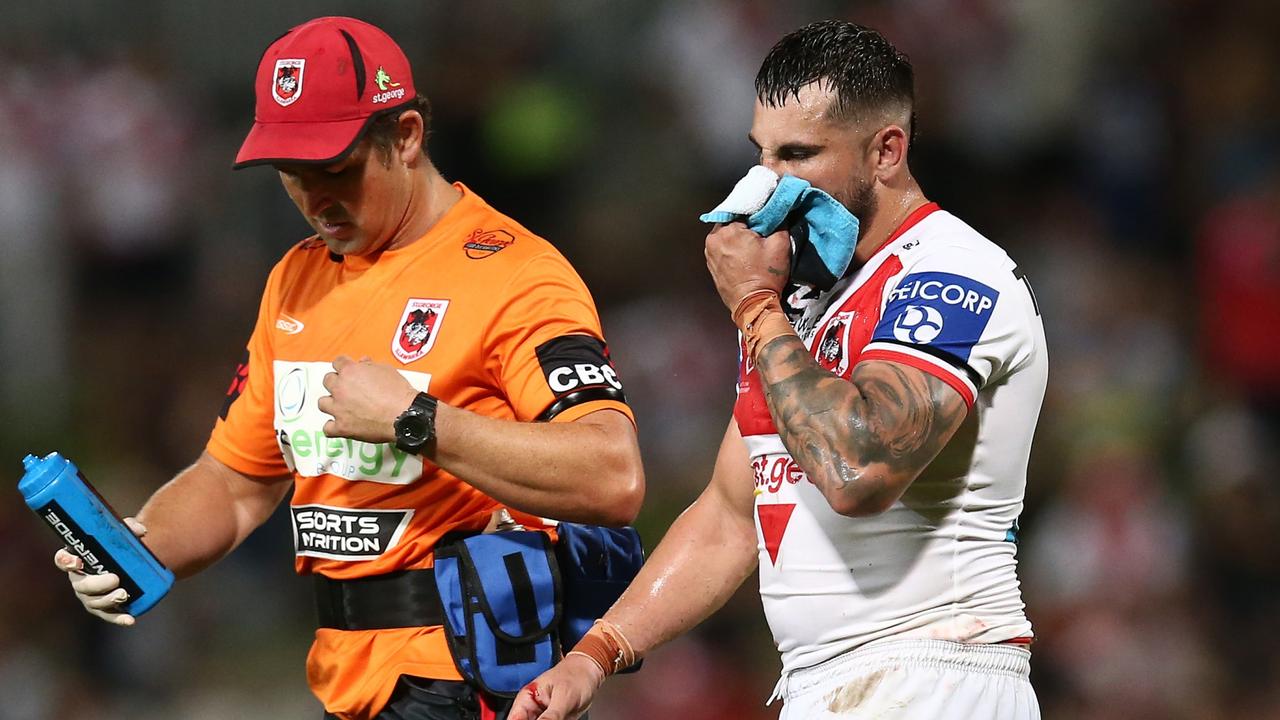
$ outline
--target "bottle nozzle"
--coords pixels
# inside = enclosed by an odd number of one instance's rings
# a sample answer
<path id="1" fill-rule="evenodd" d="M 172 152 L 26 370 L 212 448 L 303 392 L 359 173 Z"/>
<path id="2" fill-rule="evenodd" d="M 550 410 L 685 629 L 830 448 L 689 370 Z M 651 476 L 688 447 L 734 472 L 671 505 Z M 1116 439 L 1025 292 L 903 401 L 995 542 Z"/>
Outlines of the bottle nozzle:
<path id="1" fill-rule="evenodd" d="M 30 470 L 35 465 L 40 462 L 40 459 L 36 456 L 32 454 L 27 454 L 23 460 L 23 466 L 24 472 Z"/>

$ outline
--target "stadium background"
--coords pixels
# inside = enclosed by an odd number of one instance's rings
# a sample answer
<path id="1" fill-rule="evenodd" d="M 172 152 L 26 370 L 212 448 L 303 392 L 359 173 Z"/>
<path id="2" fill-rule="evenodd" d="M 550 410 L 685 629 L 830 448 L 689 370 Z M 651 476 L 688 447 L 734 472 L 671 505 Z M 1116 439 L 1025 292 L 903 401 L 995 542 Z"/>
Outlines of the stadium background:
<path id="1" fill-rule="evenodd" d="M 914 60 L 921 127 L 911 161 L 928 194 L 1007 248 L 1031 275 L 1050 335 L 1052 371 L 1028 485 L 1019 561 L 1036 634 L 1034 676 L 1047 718 L 1280 718 L 1280 606 L 1280 482 L 1276 477 L 1280 394 L 1280 112 L 1280 4 L 1199 0 L 897 0 L 893 2 L 334 2 L 74 2 L 8 5 L 0 32 L 0 448 L 11 488 L 23 453 L 62 450 L 121 508 L 132 508 L 201 449 L 247 335 L 267 268 L 306 230 L 269 169 L 231 173 L 231 159 L 251 120 L 251 76 L 262 48 L 287 28 L 315 14 L 355 14 L 383 26 L 404 46 L 435 109 L 431 151 L 439 167 L 562 248 L 591 286 L 639 421 L 650 490 L 639 523 L 650 547 L 705 483 L 733 394 L 733 331 L 704 270 L 697 214 L 716 203 L 752 161 L 748 131 L 754 71 L 772 41 L 808 20 L 842 16 L 880 28 Z M 10 490 L 0 515 L 0 719 L 319 717 L 302 675 L 313 615 L 305 582 L 291 575 L 289 525 L 278 515 L 221 565 L 182 585 L 134 630 L 120 631 L 84 615 L 50 562 L 54 541 Z M 778 664 L 750 581 L 722 613 L 604 692 L 593 718 L 762 718 Z"/>

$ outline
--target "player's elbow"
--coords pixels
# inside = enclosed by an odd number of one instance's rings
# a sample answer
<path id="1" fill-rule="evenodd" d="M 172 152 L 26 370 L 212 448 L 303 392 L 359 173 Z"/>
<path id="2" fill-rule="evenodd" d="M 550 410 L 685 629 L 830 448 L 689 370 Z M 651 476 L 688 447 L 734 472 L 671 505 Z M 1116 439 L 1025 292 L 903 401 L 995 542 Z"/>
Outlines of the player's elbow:
<path id="1" fill-rule="evenodd" d="M 608 490 L 601 494 L 596 510 L 600 517 L 596 523 L 609 526 L 622 526 L 632 524 L 639 513 L 644 498 L 645 479 L 638 451 L 631 457 L 618 458 L 606 482 L 601 484 Z"/>
<path id="2" fill-rule="evenodd" d="M 843 516 L 853 518 L 871 517 L 887 511 L 892 505 L 892 501 L 886 502 L 871 498 L 849 499 L 841 499 L 829 500 L 832 510 Z"/>
<path id="3" fill-rule="evenodd" d="M 864 476 L 848 484 L 836 491 L 825 493 L 827 500 L 833 511 L 845 517 L 856 518 L 876 516 L 885 512 L 894 505 L 901 493 L 893 489 L 897 484 L 882 478 Z"/>
<path id="4" fill-rule="evenodd" d="M 578 488 L 577 496 L 581 505 L 583 521 L 608 526 L 624 526 L 632 523 L 637 516 L 644 498 L 645 478 L 634 427 L 629 419 L 617 412 L 603 412 L 588 416 L 583 420 L 594 426 L 590 435 L 592 442 L 581 446 L 585 454 L 579 457 L 588 459 L 589 470 L 585 475 L 587 482 Z"/>
<path id="5" fill-rule="evenodd" d="M 583 481 L 570 488 L 566 488 L 554 499 L 555 507 L 543 513 L 566 521 L 613 527 L 619 527 L 631 524 L 638 515 L 644 496 L 644 476 L 638 465 L 631 469 L 607 469 L 596 463 L 588 472 L 582 473 Z"/>

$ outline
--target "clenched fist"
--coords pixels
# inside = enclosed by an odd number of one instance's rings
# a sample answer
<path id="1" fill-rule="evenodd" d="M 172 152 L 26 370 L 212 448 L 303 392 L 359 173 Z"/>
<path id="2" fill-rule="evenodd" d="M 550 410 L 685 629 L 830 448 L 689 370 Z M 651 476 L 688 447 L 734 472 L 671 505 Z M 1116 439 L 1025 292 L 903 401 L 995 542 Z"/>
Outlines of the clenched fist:
<path id="1" fill-rule="evenodd" d="M 715 226 L 705 239 L 705 254 L 707 265 L 723 302 L 732 313 L 742 299 L 754 292 L 768 290 L 780 294 L 789 276 L 791 246 L 789 233 L 785 228 L 764 238 L 749 229 L 742 223 L 737 222 Z"/>
<path id="2" fill-rule="evenodd" d="M 372 362 L 368 357 L 358 362 L 346 356 L 340 356 L 333 361 L 334 371 L 324 375 L 323 386 L 331 394 L 318 399 L 318 409 L 334 418 L 324 424 L 323 431 L 326 436 L 352 439 L 375 443 L 395 442 L 394 420 L 411 405 L 418 391 L 411 386 L 407 379 L 392 367 Z"/>

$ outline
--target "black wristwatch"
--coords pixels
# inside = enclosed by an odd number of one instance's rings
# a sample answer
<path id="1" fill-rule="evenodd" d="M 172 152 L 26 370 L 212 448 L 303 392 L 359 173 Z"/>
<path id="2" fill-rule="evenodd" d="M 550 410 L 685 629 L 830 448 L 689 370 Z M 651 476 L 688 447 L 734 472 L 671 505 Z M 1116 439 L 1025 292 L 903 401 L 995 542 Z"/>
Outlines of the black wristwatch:
<path id="1" fill-rule="evenodd" d="M 433 451 L 436 437 L 435 423 L 438 399 L 425 392 L 419 392 L 409 407 L 397 417 L 394 423 L 396 440 L 395 445 L 400 450 L 417 455 L 427 451 Z"/>

